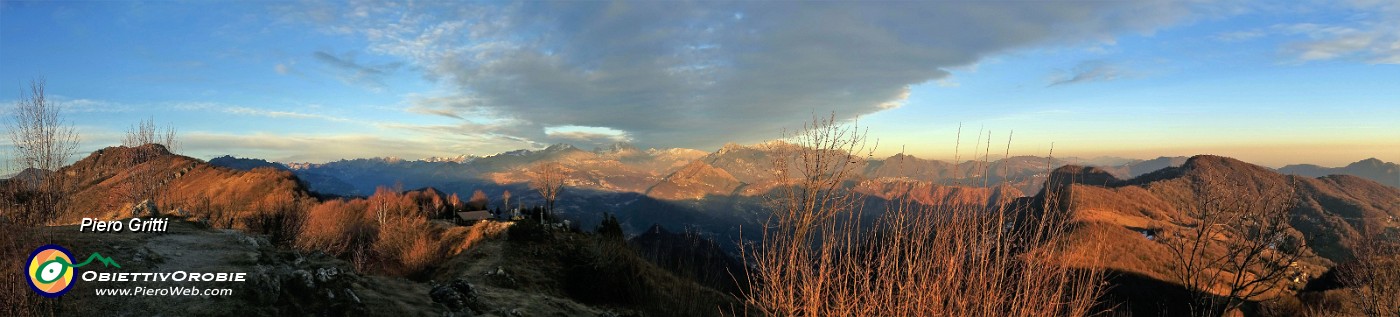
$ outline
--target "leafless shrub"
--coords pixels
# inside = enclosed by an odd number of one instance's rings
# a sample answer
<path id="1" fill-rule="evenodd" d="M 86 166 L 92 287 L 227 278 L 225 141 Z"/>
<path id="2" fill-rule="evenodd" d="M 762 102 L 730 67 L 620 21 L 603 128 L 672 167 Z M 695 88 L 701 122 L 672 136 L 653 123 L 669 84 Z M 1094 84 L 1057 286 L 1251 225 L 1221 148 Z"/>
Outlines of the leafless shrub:
<path id="1" fill-rule="evenodd" d="M 175 153 L 177 144 L 177 137 L 176 130 L 169 126 L 163 131 L 154 123 L 154 119 L 148 119 L 128 128 L 121 145 L 131 148 L 132 154 L 120 163 L 128 171 L 130 179 L 125 183 L 122 200 L 134 204 L 148 199 L 155 203 L 158 198 L 159 188 L 162 182 L 167 176 L 160 167 L 148 163 L 167 153 Z"/>
<path id="2" fill-rule="evenodd" d="M 1368 235 L 1357 249 L 1355 264 L 1341 268 L 1340 277 L 1346 284 L 1354 286 L 1349 290 L 1353 296 L 1349 298 L 1350 304 L 1359 309 L 1364 316 L 1375 317 L 1389 316 L 1400 317 L 1400 241 L 1395 236 L 1377 233 Z"/>
<path id="3" fill-rule="evenodd" d="M 137 147 L 148 144 L 159 144 L 166 148 L 170 153 L 178 153 L 178 142 L 176 129 L 172 126 L 168 126 L 162 131 L 154 122 L 154 118 L 149 118 L 133 126 L 128 128 L 121 145 L 129 147 Z"/>
<path id="4" fill-rule="evenodd" d="M 1191 315 L 1196 316 L 1219 316 L 1238 309 L 1247 302 L 1272 299 L 1284 290 L 1285 280 L 1296 271 L 1296 262 L 1305 251 L 1304 240 L 1289 230 L 1288 210 L 1293 206 L 1294 193 L 1291 184 L 1275 185 L 1233 180 L 1205 171 L 1190 178 L 1195 196 L 1187 210 L 1191 223 L 1179 223 L 1184 229 L 1161 240 L 1172 254 L 1175 266 L 1175 278 L 1192 292 Z"/>

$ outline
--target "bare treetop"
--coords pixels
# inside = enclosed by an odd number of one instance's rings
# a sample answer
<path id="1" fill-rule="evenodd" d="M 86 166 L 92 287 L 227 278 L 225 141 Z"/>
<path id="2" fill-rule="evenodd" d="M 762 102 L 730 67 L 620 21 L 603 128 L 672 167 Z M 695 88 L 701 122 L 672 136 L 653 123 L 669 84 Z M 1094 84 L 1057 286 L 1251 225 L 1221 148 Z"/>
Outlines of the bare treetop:
<path id="1" fill-rule="evenodd" d="M 529 186 L 539 192 L 546 202 L 546 210 L 551 213 L 554 211 L 554 204 L 562 188 L 567 175 L 562 164 L 555 162 L 545 162 L 532 167 L 532 176 Z"/>
<path id="2" fill-rule="evenodd" d="M 59 106 L 47 100 L 45 92 L 46 81 L 39 79 L 31 82 L 28 92 L 22 91 L 20 100 L 16 103 L 8 122 L 8 130 L 11 141 L 15 148 L 15 165 L 21 170 L 33 168 L 48 171 L 54 171 L 63 166 L 74 154 L 79 138 L 74 128 L 62 119 Z"/>

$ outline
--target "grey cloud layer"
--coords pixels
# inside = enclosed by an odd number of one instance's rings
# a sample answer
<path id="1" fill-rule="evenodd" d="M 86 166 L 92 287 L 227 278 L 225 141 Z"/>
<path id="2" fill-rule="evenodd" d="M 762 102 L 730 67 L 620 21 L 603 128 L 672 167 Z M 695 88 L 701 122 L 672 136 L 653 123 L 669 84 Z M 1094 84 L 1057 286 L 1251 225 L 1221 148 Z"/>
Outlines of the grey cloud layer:
<path id="1" fill-rule="evenodd" d="M 370 43 L 369 51 L 405 58 L 431 78 L 449 86 L 461 100 L 414 105 L 414 111 L 457 118 L 484 113 L 518 121 L 514 135 L 537 140 L 551 140 L 542 128 L 563 125 L 605 127 L 624 131 L 644 146 L 655 145 L 711 148 L 728 141 L 749 142 L 776 136 L 783 127 L 795 127 L 815 113 L 837 112 L 844 120 L 899 105 L 909 93 L 909 86 L 948 77 L 947 68 L 973 64 L 991 54 L 1036 45 L 1053 45 L 1106 39 L 1123 32 L 1147 31 L 1174 21 L 1186 13 L 1179 1 L 1097 1 L 984 3 L 974 2 L 891 2 L 869 3 L 786 2 L 704 3 L 656 2 L 533 2 L 503 5 L 465 6 L 461 3 L 367 3 L 299 9 L 331 33 L 360 35 Z M 348 19 L 316 19 L 327 14 Z"/>

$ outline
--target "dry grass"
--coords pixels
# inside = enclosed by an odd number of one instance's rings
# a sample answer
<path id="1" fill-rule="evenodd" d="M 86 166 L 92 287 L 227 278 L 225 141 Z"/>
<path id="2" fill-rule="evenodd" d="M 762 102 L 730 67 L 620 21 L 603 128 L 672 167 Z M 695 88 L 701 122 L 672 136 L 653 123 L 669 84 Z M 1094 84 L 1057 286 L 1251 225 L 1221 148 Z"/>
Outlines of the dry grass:
<path id="1" fill-rule="evenodd" d="M 778 154 L 772 170 L 789 185 L 773 201 L 774 213 L 764 228 L 760 245 L 746 247 L 747 260 L 754 269 L 751 289 L 746 301 L 767 315 L 782 316 L 1082 316 L 1091 314 L 1100 293 L 1101 270 L 1077 270 L 1067 262 L 1072 258 L 1089 258 L 1099 251 L 1093 248 L 1071 248 L 1062 240 L 1069 227 L 1066 205 L 1057 199 L 1062 193 L 1052 192 L 1040 198 L 1038 208 L 982 207 L 965 206 L 933 207 L 915 203 L 908 197 L 900 197 L 869 226 L 862 224 L 863 215 L 857 194 L 843 187 L 866 156 L 864 133 L 855 128 L 836 124 L 834 118 L 815 121 L 791 137 L 797 151 Z"/>
<path id="2" fill-rule="evenodd" d="M 453 227 L 446 230 L 443 234 L 442 253 L 447 254 L 459 254 L 483 242 L 487 239 L 494 239 L 503 236 L 506 232 L 514 223 L 510 222 L 482 221 L 472 226 L 464 227 Z"/>
<path id="3" fill-rule="evenodd" d="M 397 276 L 424 277 L 444 259 L 462 252 L 483 239 L 500 235 L 508 225 L 486 221 L 470 227 L 460 227 L 428 220 L 444 210 L 460 208 L 433 189 L 403 192 L 381 187 L 375 194 L 365 199 L 331 200 L 309 207 L 293 244 L 296 248 L 306 251 L 320 251 L 347 259 L 360 270 Z"/>
<path id="4" fill-rule="evenodd" d="M 41 235 L 39 231 L 28 226 L 0 221 L 0 232 L 4 232 L 4 237 L 0 241 L 0 258 L 7 259 L 0 262 L 0 272 L 6 272 L 0 275 L 0 316 L 52 316 L 56 307 L 56 302 L 39 296 L 31 290 L 27 281 L 27 274 L 20 274 L 27 263 L 23 260 L 37 247 L 45 244 L 52 239 Z"/>

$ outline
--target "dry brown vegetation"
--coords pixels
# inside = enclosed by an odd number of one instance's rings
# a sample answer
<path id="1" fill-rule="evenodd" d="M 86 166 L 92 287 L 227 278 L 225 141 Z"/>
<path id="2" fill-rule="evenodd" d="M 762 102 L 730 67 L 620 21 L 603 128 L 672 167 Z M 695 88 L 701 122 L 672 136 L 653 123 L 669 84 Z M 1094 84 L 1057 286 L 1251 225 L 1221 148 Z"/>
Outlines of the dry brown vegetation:
<path id="1" fill-rule="evenodd" d="M 7 272 L 0 275 L 0 315 L 7 316 L 52 316 L 56 307 L 55 302 L 35 295 L 27 282 L 27 274 L 17 274 L 24 271 L 24 267 L 27 263 L 23 261 L 35 247 L 46 244 L 50 241 L 49 237 L 42 236 L 39 232 L 30 226 L 0 221 L 0 232 L 4 232 L 4 236 L 0 240 L 0 256 L 7 260 L 0 262 L 0 272 Z"/>
<path id="2" fill-rule="evenodd" d="M 788 184 L 773 200 L 773 215 L 764 227 L 760 243 L 745 250 L 754 272 L 747 302 L 767 315 L 784 316 L 1082 316 L 1091 314 L 1100 293 L 1101 271 L 1075 269 L 1066 262 L 1076 252 L 1097 252 L 1086 248 L 1070 249 L 1062 240 L 1069 225 L 1053 193 L 1040 199 L 1047 212 L 1030 214 L 1029 209 L 1008 209 L 1007 205 L 983 207 L 931 207 L 900 199 L 868 226 L 862 224 L 863 214 L 857 194 L 844 186 L 866 155 L 865 136 L 857 127 L 840 125 L 832 118 L 815 120 L 789 139 L 798 146 L 796 152 L 785 152 L 774 160 L 773 171 Z"/>
<path id="3" fill-rule="evenodd" d="M 489 221 L 466 229 L 448 223 L 436 222 L 429 219 L 448 210 L 461 210 L 464 206 L 452 204 L 450 199 L 444 199 L 441 193 L 431 189 L 402 192 L 382 186 L 374 195 L 363 199 L 336 199 L 317 204 L 308 210 L 293 244 L 296 248 L 307 251 L 319 251 L 349 259 L 359 270 L 399 276 L 426 276 L 428 270 L 444 259 L 459 253 L 482 238 L 499 234 L 499 226 Z"/>

